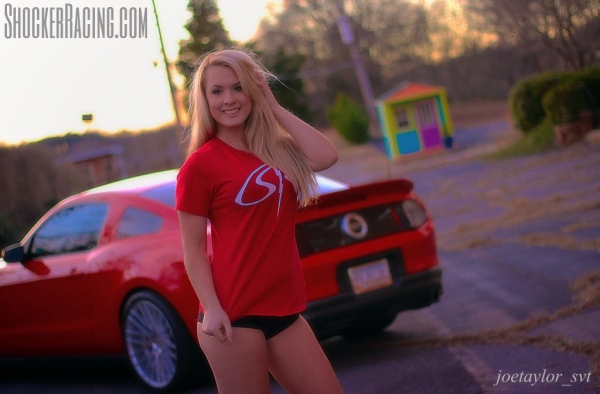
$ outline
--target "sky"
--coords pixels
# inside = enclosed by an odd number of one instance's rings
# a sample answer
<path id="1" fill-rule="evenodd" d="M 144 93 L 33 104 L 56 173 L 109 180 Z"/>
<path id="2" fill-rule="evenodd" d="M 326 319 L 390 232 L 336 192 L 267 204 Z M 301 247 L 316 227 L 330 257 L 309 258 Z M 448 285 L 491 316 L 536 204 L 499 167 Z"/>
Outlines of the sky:
<path id="1" fill-rule="evenodd" d="M 0 143 L 12 145 L 67 133 L 97 130 L 110 132 L 152 129 L 175 122 L 175 118 L 151 0 L 0 0 Z M 255 33 L 261 17 L 265 15 L 268 0 L 217 0 L 221 17 L 232 39 L 242 42 L 248 41 Z M 155 0 L 167 56 L 170 62 L 177 60 L 178 42 L 188 36 L 183 26 L 190 16 L 186 9 L 188 0 Z M 104 33 L 104 37 L 93 38 L 91 30 L 87 32 L 88 38 L 84 38 L 84 30 L 76 30 L 77 25 L 83 27 L 84 7 L 106 14 L 113 13 L 113 30 L 110 39 L 108 29 Z M 142 28 L 132 29 L 134 17 L 146 14 L 147 18 L 146 35 Z M 121 10 L 123 6 L 129 27 L 125 38 L 114 37 L 121 32 Z M 59 13 L 71 15 L 70 29 L 67 33 L 67 23 L 57 23 Z M 85 20 L 96 23 L 99 32 L 100 19 L 92 14 Z M 82 122 L 83 114 L 93 114 L 93 121 Z M 181 78 L 176 76 L 176 83 L 181 85 Z M 16 22 L 20 11 L 21 23 Z M 76 20 L 78 14 L 81 18 L 78 25 Z M 41 22 L 45 11 L 45 23 Z M 55 38 L 41 37 L 45 34 Z"/>

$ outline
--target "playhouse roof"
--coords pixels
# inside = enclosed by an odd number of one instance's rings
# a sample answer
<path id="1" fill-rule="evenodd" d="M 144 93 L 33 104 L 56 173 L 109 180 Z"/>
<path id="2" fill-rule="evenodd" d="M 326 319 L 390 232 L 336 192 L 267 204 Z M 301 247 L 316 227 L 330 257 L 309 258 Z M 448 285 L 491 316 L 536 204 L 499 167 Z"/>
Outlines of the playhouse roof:
<path id="1" fill-rule="evenodd" d="M 387 101 L 385 102 L 407 99 L 424 96 L 431 94 L 436 94 L 443 90 L 443 87 L 434 85 L 423 84 L 419 83 L 414 83 L 409 81 L 405 81 L 379 97 L 378 101 Z"/>

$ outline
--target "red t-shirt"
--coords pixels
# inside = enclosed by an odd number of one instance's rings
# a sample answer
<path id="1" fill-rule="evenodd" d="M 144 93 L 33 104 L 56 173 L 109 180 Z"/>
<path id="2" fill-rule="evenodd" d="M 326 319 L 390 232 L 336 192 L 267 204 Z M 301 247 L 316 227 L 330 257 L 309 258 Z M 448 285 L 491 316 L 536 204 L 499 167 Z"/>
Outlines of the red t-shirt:
<path id="1" fill-rule="evenodd" d="M 234 148 L 217 138 L 213 138 L 189 157 L 178 173 L 176 193 L 176 209 L 188 213 L 209 218 L 211 228 L 212 252 L 211 265 L 216 292 L 222 307 L 231 320 L 250 315 L 283 316 L 304 311 L 306 304 L 305 287 L 300 260 L 295 240 L 295 221 L 297 206 L 297 198 L 292 185 L 282 172 L 268 166 L 252 154 Z"/>

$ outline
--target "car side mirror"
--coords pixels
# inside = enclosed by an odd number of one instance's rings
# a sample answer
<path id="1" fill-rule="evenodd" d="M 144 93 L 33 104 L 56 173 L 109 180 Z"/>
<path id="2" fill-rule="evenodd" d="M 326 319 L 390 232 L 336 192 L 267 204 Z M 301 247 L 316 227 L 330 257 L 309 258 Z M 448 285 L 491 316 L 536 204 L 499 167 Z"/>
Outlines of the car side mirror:
<path id="1" fill-rule="evenodd" d="M 2 250 L 1 255 L 2 259 L 6 262 L 16 262 L 23 263 L 25 259 L 25 255 L 23 246 L 19 244 L 14 244 L 7 247 Z"/>

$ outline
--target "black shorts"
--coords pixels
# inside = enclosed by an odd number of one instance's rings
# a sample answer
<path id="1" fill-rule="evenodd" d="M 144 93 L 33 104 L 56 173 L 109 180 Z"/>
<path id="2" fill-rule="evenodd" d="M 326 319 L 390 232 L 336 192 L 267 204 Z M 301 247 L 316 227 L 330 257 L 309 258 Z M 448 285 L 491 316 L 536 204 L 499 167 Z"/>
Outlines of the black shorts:
<path id="1" fill-rule="evenodd" d="M 300 316 L 297 312 L 296 314 L 285 316 L 246 316 L 235 320 L 231 323 L 232 327 L 256 329 L 262 331 L 267 340 L 282 332 L 293 324 Z M 200 312 L 198 316 L 198 322 L 202 323 L 204 315 Z"/>

